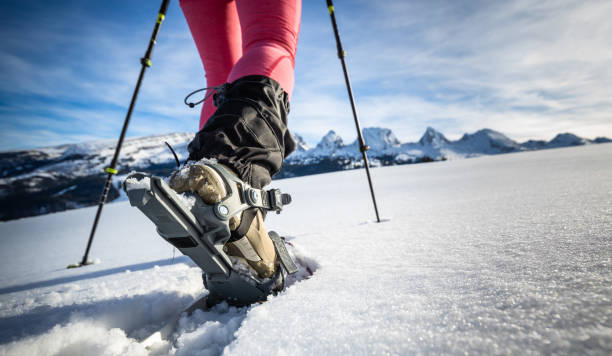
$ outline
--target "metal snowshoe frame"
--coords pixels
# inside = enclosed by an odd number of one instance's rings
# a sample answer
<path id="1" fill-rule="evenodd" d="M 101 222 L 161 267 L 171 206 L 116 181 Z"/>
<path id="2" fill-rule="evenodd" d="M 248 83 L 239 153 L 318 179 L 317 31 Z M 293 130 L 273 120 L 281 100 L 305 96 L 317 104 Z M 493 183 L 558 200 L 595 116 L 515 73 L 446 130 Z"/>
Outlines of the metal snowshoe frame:
<path id="1" fill-rule="evenodd" d="M 218 203 L 211 205 L 204 203 L 197 194 L 191 193 L 196 201 L 190 209 L 186 207 L 179 196 L 162 178 L 142 173 L 131 173 L 126 180 L 132 178 L 138 180 L 150 178 L 150 185 L 128 189 L 124 186 L 131 205 L 137 207 L 156 225 L 158 234 L 194 261 L 203 271 L 204 286 L 209 290 L 211 298 L 219 301 L 224 300 L 233 305 L 246 305 L 263 300 L 281 284 L 285 274 L 295 273 L 298 269 L 288 253 L 279 235 L 272 231 L 269 234 L 274 244 L 281 266 L 274 277 L 262 279 L 242 269 L 235 268 L 227 254 L 223 250 L 223 246 L 230 240 L 229 219 L 250 208 L 259 208 L 280 213 L 285 205 L 291 203 L 291 197 L 277 189 L 266 190 L 253 188 L 226 170 L 223 166 L 213 163 L 203 163 L 212 168 L 221 176 L 225 184 L 228 195 Z"/>

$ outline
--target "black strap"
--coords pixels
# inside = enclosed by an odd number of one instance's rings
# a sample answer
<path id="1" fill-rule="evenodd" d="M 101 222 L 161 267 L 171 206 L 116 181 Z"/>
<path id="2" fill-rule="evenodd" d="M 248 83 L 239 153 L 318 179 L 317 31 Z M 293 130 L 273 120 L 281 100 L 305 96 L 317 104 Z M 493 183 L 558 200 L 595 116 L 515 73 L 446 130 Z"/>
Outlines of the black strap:
<path id="1" fill-rule="evenodd" d="M 230 238 L 227 242 L 232 242 L 236 241 L 240 239 L 246 235 L 253 221 L 256 216 L 258 208 L 249 208 L 242 212 L 241 221 L 237 229 L 231 232 Z"/>
<path id="2" fill-rule="evenodd" d="M 282 237 L 275 232 L 270 230 L 269 236 L 273 242 L 276 251 L 282 266 L 284 267 L 288 274 L 296 273 L 299 269 L 291 257 L 286 247 Z"/>
<path id="3" fill-rule="evenodd" d="M 276 211 L 278 214 L 283 209 L 284 205 L 290 204 L 292 200 L 290 194 L 284 194 L 278 189 L 264 190 L 251 188 L 246 191 L 247 202 L 250 206 L 264 208 L 262 209 Z"/>

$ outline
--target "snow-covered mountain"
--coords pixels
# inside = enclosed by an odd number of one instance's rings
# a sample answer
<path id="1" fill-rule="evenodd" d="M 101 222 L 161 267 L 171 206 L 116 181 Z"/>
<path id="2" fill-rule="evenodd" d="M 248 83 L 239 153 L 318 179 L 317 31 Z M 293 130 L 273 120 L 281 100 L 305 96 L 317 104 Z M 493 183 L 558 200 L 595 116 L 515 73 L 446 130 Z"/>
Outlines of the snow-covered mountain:
<path id="1" fill-rule="evenodd" d="M 501 133 L 488 129 L 482 129 L 473 134 L 464 134 L 461 139 L 452 143 L 457 150 L 465 152 L 467 154 L 494 154 L 514 152 L 523 150 L 522 146 Z"/>
<path id="2" fill-rule="evenodd" d="M 308 144 L 305 141 L 299 134 L 293 134 L 293 136 L 296 142 L 296 151 L 300 152 L 307 151 L 309 148 Z"/>
<path id="3" fill-rule="evenodd" d="M 441 133 L 430 127 L 427 127 L 426 131 L 418 142 L 423 146 L 428 146 L 435 147 L 439 148 L 450 143 L 450 141 Z"/>
<path id="4" fill-rule="evenodd" d="M 363 129 L 363 135 L 367 145 L 370 149 L 368 155 L 373 166 L 380 166 L 415 163 L 474 157 L 475 156 L 497 154 L 598 143 L 611 142 L 606 138 L 598 138 L 593 141 L 581 138 L 571 134 L 559 134 L 551 142 L 530 140 L 524 143 L 519 143 L 496 131 L 489 129 L 483 129 L 473 133 L 466 133 L 459 140 L 453 141 L 448 139 L 440 132 L 429 126 L 418 142 L 411 142 L 403 143 L 387 128 L 372 127 Z M 296 151 L 287 158 L 277 178 L 289 177 L 361 167 L 363 164 L 357 140 L 347 145 L 339 135 L 331 129 L 313 149 Z"/>
<path id="5" fill-rule="evenodd" d="M 586 144 L 591 142 L 587 140 L 570 133 L 560 133 L 547 144 L 551 147 L 560 147 L 577 146 Z"/>
<path id="6" fill-rule="evenodd" d="M 331 129 L 320 141 L 315 148 L 322 152 L 328 152 L 332 153 L 336 150 L 342 148 L 344 145 L 342 138 L 338 135 Z"/>
<path id="7" fill-rule="evenodd" d="M 383 151 L 398 147 L 399 147 L 401 143 L 390 129 L 384 128 L 368 128 L 363 131 L 363 136 L 364 140 L 371 150 L 376 151 Z M 358 149 L 358 141 L 357 140 L 352 144 Z"/>
<path id="8" fill-rule="evenodd" d="M 0 221 L 43 214 L 97 204 L 106 179 L 104 168 L 109 165 L 114 152 L 116 141 L 112 140 L 99 141 L 22 151 L 0 152 Z M 125 174 L 132 170 L 139 169 L 165 174 L 176 166 L 173 156 L 163 142 L 167 142 L 173 146 L 181 161 L 187 158 L 187 146 L 194 134 L 174 133 L 169 135 L 152 136 L 125 140 L 118 164 L 120 175 L 115 178 L 115 186 Z M 109 192 L 108 201 L 112 201 L 120 196 L 118 187 L 113 186 Z"/>
<path id="9" fill-rule="evenodd" d="M 22 151 L 0 152 L 0 221 L 43 214 L 97 204 L 106 176 L 103 169 L 109 165 L 115 148 L 114 139 Z M 363 129 L 363 137 L 370 149 L 368 153 L 372 166 L 381 166 L 435 161 L 531 150 L 610 142 L 607 138 L 600 137 L 592 141 L 568 133 L 560 134 L 550 141 L 528 141 L 521 144 L 494 130 L 483 129 L 472 134 L 466 134 L 459 140 L 451 141 L 433 128 L 428 127 L 418 142 L 402 143 L 389 128 L 372 127 Z M 129 139 L 124 142 L 118 165 L 119 172 L 109 193 L 108 202 L 120 197 L 118 184 L 126 174 L 133 170 L 147 171 L 160 175 L 168 175 L 176 166 L 173 155 L 163 142 L 168 142 L 175 150 L 181 163 L 188 157 L 187 145 L 193 137 L 193 133 L 175 133 L 171 134 Z M 362 167 L 363 163 L 357 140 L 347 145 L 338 134 L 331 129 L 314 148 L 309 148 L 302 138 L 296 134 L 297 149 L 286 160 L 276 179 L 314 174 Z"/>

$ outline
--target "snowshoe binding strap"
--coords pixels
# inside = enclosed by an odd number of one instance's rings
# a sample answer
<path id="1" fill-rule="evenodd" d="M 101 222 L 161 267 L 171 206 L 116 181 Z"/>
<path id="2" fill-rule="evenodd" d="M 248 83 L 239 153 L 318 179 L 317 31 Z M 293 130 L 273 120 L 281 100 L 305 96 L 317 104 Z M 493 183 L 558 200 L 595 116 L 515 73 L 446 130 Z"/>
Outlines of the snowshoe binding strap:
<path id="1" fill-rule="evenodd" d="M 273 231 L 269 231 L 269 236 L 273 242 L 275 249 L 280 261 L 281 265 L 287 272 L 287 274 L 292 274 L 298 272 L 298 267 L 290 256 L 282 237 Z"/>
<path id="2" fill-rule="evenodd" d="M 229 194 L 223 200 L 216 204 L 215 212 L 220 219 L 228 219 L 240 212 L 250 207 L 263 209 L 280 213 L 285 205 L 290 204 L 292 200 L 290 194 L 284 194 L 278 189 L 272 189 L 268 190 L 252 188 L 252 187 L 232 174 L 224 167 L 218 164 L 206 162 L 206 165 L 212 168 L 222 176 Z"/>

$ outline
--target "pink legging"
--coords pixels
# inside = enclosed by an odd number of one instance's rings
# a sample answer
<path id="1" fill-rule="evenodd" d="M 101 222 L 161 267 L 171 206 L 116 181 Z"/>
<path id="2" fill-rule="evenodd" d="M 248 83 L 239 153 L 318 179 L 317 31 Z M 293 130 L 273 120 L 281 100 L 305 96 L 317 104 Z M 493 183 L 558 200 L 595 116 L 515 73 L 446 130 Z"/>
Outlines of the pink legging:
<path id="1" fill-rule="evenodd" d="M 180 4 L 195 42 L 205 70 L 207 87 L 218 86 L 227 82 L 231 82 L 248 75 L 263 75 L 276 80 L 290 97 L 294 86 L 294 71 L 301 12 L 301 0 L 181 0 Z M 216 109 L 213 104 L 211 95 L 204 103 L 200 118 L 200 130 Z"/>

